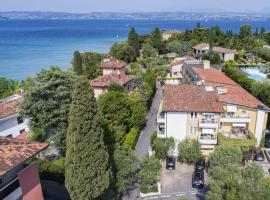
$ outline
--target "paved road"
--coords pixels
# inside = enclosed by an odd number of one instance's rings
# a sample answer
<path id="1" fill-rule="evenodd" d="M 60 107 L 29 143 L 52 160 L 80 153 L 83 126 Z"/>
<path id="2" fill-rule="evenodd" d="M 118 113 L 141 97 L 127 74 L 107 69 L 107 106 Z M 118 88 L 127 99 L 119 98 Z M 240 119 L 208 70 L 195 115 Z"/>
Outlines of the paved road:
<path id="1" fill-rule="evenodd" d="M 137 143 L 135 151 L 138 158 L 141 159 L 146 155 L 148 154 L 148 149 L 150 145 L 151 141 L 150 142 L 151 135 L 156 129 L 157 124 L 156 123 L 156 118 L 158 111 L 159 106 L 161 101 L 163 97 L 162 93 L 162 89 L 159 83 L 157 83 L 157 88 L 156 93 L 153 99 L 151 107 L 148 113 L 147 119 L 147 123 L 145 128 L 141 131 L 140 136 Z"/>
<path id="2" fill-rule="evenodd" d="M 146 126 L 145 127 L 141 132 L 136 146 L 135 153 L 139 159 L 141 159 L 146 155 L 148 154 L 148 149 L 150 145 L 151 141 L 151 135 L 156 129 L 157 124 L 156 123 L 156 118 L 158 111 L 159 106 L 163 96 L 162 93 L 162 89 L 159 83 L 157 83 L 157 88 L 156 93 L 152 101 L 152 104 L 150 109 L 148 113 Z M 123 196 L 122 200 L 133 200 L 140 199 L 139 195 L 139 191 L 136 185 L 128 194 L 127 194 Z"/>

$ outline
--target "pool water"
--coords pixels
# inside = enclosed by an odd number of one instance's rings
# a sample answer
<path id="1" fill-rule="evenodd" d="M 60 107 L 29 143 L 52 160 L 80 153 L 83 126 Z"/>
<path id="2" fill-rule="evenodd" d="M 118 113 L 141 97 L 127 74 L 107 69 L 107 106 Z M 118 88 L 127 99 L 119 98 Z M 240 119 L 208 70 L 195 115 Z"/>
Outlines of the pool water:
<path id="1" fill-rule="evenodd" d="M 259 71 L 259 69 L 255 67 L 251 68 L 241 68 L 241 70 L 247 73 L 249 78 L 259 81 L 264 79 L 268 76 L 267 75 Z"/>

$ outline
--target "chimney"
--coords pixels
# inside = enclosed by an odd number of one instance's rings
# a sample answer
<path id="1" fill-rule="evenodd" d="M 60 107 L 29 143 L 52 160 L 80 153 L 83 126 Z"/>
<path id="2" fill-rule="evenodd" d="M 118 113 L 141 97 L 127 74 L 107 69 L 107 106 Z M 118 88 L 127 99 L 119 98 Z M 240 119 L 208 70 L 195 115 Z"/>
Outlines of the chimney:
<path id="1" fill-rule="evenodd" d="M 208 60 L 203 60 L 203 68 L 206 69 L 210 69 L 210 61 Z"/>

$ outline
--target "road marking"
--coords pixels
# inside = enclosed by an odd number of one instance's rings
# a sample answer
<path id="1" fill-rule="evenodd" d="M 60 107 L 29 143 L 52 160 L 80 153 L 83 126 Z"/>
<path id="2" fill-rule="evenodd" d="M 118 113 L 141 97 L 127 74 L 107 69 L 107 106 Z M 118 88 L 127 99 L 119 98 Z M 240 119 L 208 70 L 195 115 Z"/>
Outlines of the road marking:
<path id="1" fill-rule="evenodd" d="M 171 195 L 162 195 L 164 196 L 160 196 L 160 198 L 167 198 L 173 196 Z"/>
<path id="2" fill-rule="evenodd" d="M 158 197 L 157 196 L 153 197 L 145 198 L 145 200 L 156 199 L 158 199 Z"/>

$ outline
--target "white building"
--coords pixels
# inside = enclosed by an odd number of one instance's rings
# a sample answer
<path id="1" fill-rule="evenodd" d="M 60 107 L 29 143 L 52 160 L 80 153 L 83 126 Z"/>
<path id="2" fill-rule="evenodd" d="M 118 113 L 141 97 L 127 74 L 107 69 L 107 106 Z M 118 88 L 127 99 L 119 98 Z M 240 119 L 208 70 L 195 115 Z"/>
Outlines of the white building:
<path id="1" fill-rule="evenodd" d="M 9 137 L 17 137 L 22 134 L 29 131 L 28 122 L 28 120 L 24 119 L 23 118 L 19 116 L 19 105 L 18 105 L 23 99 L 23 97 L 19 95 L 14 95 L 7 98 L 0 100 L 0 136 Z"/>

